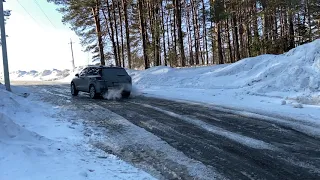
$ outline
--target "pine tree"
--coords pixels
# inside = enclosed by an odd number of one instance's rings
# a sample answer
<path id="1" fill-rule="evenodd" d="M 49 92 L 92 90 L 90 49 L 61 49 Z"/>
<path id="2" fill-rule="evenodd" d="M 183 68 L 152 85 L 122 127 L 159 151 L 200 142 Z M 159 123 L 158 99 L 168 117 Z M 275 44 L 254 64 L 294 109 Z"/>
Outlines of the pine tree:
<path id="1" fill-rule="evenodd" d="M 136 68 L 164 65 L 175 66 L 233 63 L 243 58 L 267 53 L 278 54 L 286 52 L 299 45 L 310 42 L 320 37 L 320 0 L 244 0 L 240 1 L 236 0 L 47 0 L 58 5 L 60 11 L 63 15 L 63 22 L 68 23 L 80 38 L 82 45 L 89 51 L 93 52 L 93 59 L 99 59 L 101 65 L 107 60 L 114 60 L 117 66 Z M 107 48 L 110 44 L 111 48 Z"/>

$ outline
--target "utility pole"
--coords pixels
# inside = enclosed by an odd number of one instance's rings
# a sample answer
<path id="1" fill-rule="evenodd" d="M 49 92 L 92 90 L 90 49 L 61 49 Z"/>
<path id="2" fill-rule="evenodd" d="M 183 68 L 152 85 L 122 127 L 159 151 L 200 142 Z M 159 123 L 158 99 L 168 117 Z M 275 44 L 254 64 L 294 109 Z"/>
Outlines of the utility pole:
<path id="1" fill-rule="evenodd" d="M 73 43 L 71 37 L 70 40 L 71 49 L 72 57 L 72 62 L 73 72 L 75 69 L 75 64 L 74 60 L 73 47 Z"/>
<path id="2" fill-rule="evenodd" d="M 9 72 L 8 64 L 7 49 L 6 40 L 5 25 L 4 18 L 3 1 L 5 0 L 0 0 L 0 20 L 1 36 L 1 40 L 2 52 L 3 60 L 4 76 L 6 89 L 7 91 L 11 91 L 10 83 Z"/>

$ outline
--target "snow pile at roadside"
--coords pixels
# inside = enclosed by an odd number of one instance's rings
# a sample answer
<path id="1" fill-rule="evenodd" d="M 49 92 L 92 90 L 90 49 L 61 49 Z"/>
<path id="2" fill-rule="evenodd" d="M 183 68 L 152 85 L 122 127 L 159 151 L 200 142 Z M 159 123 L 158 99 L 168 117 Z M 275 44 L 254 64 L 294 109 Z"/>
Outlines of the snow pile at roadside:
<path id="1" fill-rule="evenodd" d="M 39 135 L 33 132 L 31 132 L 21 127 L 15 123 L 14 124 L 13 120 L 4 114 L 2 113 L 0 113 L 0 140 L 3 142 L 10 143 L 14 141 L 31 141 L 29 142 L 35 141 L 33 142 L 39 141 L 42 137 Z"/>
<path id="2" fill-rule="evenodd" d="M 264 55 L 252 58 L 244 59 L 236 63 L 228 65 L 219 65 L 207 67 L 174 69 L 169 67 L 156 67 L 143 71 L 129 71 L 133 79 L 134 84 L 140 89 L 153 88 L 179 88 L 215 90 L 213 89 L 237 90 L 239 94 L 246 94 L 270 96 L 275 96 L 287 98 L 313 99 L 312 103 L 317 105 L 320 101 L 319 99 L 320 81 L 320 39 L 314 42 L 298 47 L 283 55 Z"/>
<path id="3" fill-rule="evenodd" d="M 70 72 L 65 78 L 61 79 L 58 80 L 62 82 L 70 83 L 71 81 L 75 76 L 75 74 L 80 73 L 80 71 L 85 67 L 81 66 L 80 67 L 76 67 L 74 71 L 70 71 Z"/>
<path id="4" fill-rule="evenodd" d="M 29 71 L 22 71 L 22 70 L 10 72 L 10 79 L 14 81 L 51 81 L 63 79 L 68 76 L 71 72 L 70 70 L 66 69 L 65 70 L 51 69 L 52 70 L 37 71 L 33 70 Z M 3 75 L 1 71 L 0 73 L 0 77 L 3 78 Z"/>
<path id="5" fill-rule="evenodd" d="M 64 180 L 77 179 L 154 179 L 150 175 L 124 162 L 113 156 L 96 149 L 91 145 L 87 143 L 82 133 L 83 127 L 79 123 L 72 124 L 63 118 L 57 119 L 60 111 L 46 104 L 35 104 L 27 99 L 5 91 L 0 83 L 0 175 L 0 179 L 13 179 L 17 180 L 30 179 L 36 180 L 49 179 L 59 179 Z M 12 86 L 15 93 L 23 90 Z"/>

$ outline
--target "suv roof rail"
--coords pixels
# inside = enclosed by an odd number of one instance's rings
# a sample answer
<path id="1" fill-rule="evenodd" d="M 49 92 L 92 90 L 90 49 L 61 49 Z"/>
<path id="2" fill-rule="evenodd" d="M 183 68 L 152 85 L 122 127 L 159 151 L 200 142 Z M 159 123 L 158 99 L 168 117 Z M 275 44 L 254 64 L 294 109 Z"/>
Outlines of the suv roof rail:
<path id="1" fill-rule="evenodd" d="M 87 67 L 95 67 L 99 68 L 97 67 L 104 68 L 121 68 L 123 67 L 112 65 L 108 66 L 104 65 L 87 65 Z"/>

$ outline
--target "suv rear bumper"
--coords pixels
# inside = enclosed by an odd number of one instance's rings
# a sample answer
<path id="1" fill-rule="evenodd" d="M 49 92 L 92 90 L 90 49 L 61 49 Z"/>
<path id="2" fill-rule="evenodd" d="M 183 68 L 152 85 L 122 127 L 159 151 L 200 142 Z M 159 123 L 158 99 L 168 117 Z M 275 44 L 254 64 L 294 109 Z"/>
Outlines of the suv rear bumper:
<path id="1" fill-rule="evenodd" d="M 113 84 L 108 83 L 105 81 L 98 81 L 96 84 L 96 89 L 97 93 L 103 93 L 107 91 L 109 90 L 107 89 L 113 89 L 120 90 L 124 91 L 131 92 L 132 88 L 132 84 L 130 83 L 111 83 Z"/>

